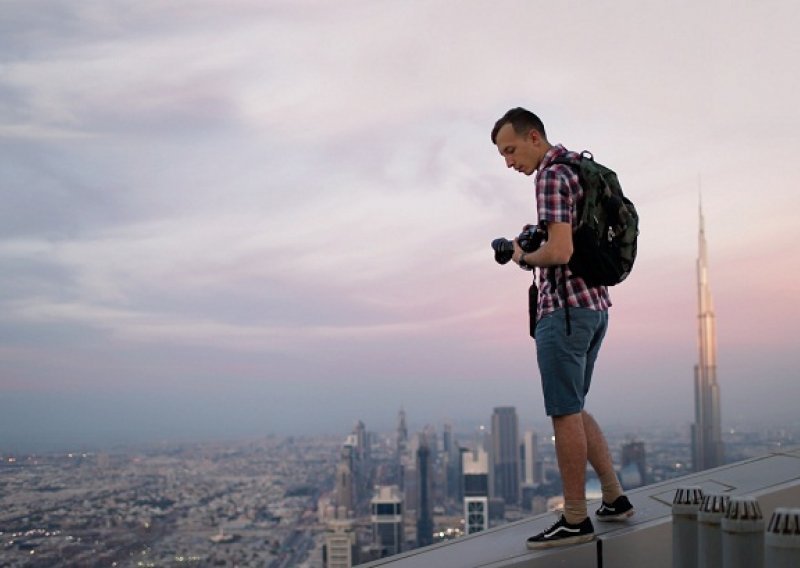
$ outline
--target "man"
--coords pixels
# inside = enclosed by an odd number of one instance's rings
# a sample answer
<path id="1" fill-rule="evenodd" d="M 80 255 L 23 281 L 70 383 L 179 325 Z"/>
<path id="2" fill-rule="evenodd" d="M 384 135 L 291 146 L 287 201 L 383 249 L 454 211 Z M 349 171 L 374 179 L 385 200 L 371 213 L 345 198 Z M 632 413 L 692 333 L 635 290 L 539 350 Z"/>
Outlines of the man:
<path id="1" fill-rule="evenodd" d="M 515 108 L 508 111 L 494 126 L 490 137 L 508 166 L 527 176 L 535 174 L 535 192 L 539 225 L 546 226 L 547 240 L 534 252 L 524 253 L 515 239 L 513 260 L 520 265 L 538 269 L 539 291 L 535 340 L 547 415 L 552 418 L 558 465 L 562 479 L 565 503 L 563 516 L 552 527 L 527 539 L 528 548 L 535 549 L 591 541 L 594 537 L 594 527 L 588 515 L 585 493 L 585 475 L 588 460 L 601 481 L 602 504 L 595 514 L 599 521 L 624 521 L 635 511 L 623 492 L 615 472 L 605 437 L 593 417 L 583 409 L 589 388 L 594 364 L 607 328 L 610 300 L 606 286 L 589 287 L 583 279 L 572 274 L 567 265 L 573 252 L 572 235 L 583 200 L 583 191 L 576 171 L 564 164 L 552 164 L 556 158 L 576 156 L 560 145 L 553 146 L 548 142 L 542 121 L 534 114 L 522 108 Z"/>

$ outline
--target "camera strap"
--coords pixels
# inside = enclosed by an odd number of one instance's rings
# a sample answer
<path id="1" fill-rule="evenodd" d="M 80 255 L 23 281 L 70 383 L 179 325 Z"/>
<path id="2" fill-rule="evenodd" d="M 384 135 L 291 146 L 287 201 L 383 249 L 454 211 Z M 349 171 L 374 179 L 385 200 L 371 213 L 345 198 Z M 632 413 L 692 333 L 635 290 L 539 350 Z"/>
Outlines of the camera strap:
<path id="1" fill-rule="evenodd" d="M 562 274 L 562 280 L 563 298 L 565 314 L 566 332 L 567 336 L 571 335 L 571 322 L 570 318 L 568 297 L 567 280 L 567 265 L 561 265 L 560 267 Z"/>
<path id="2" fill-rule="evenodd" d="M 550 285 L 550 289 L 554 292 L 556 298 L 559 306 L 563 306 L 565 312 L 566 334 L 567 336 L 571 335 L 571 322 L 569 308 L 567 282 L 567 265 L 558 265 L 550 268 L 548 272 L 548 281 Z M 561 286 L 559 286 L 559 281 L 557 271 L 561 271 Z M 561 293 L 558 292 L 561 287 Z"/>
<path id="3" fill-rule="evenodd" d="M 572 324 L 569 318 L 569 292 L 567 289 L 567 264 L 563 264 L 558 267 L 561 271 L 561 288 L 564 293 L 564 320 L 567 325 L 567 335 L 572 335 Z M 555 286 L 556 296 L 558 296 L 558 284 Z"/>

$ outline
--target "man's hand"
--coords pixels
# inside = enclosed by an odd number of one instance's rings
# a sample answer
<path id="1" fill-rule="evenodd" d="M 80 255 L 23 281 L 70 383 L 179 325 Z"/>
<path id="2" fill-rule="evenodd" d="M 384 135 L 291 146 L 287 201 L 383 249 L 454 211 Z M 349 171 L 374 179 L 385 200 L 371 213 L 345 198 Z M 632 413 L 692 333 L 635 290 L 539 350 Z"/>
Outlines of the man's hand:
<path id="1" fill-rule="evenodd" d="M 519 265 L 521 258 L 525 253 L 520 246 L 517 237 L 513 241 L 514 251 L 512 256 L 512 260 Z"/>
<path id="2" fill-rule="evenodd" d="M 526 255 L 526 265 L 531 266 L 544 267 L 568 264 L 573 252 L 572 231 L 570 223 L 550 223 L 548 226 L 548 233 L 547 240 L 543 243 L 539 249 Z M 523 252 L 515 238 L 514 243 L 514 252 L 512 258 L 519 265 Z"/>

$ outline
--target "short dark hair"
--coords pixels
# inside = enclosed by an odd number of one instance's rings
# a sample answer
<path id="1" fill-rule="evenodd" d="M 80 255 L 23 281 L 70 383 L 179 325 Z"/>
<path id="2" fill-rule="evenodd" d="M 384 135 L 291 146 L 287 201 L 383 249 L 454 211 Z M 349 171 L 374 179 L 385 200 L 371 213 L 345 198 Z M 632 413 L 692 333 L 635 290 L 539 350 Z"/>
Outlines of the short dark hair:
<path id="1" fill-rule="evenodd" d="M 518 136 L 523 136 L 527 134 L 532 130 L 538 131 L 546 141 L 545 127 L 537 115 L 521 107 L 517 107 L 509 110 L 495 124 L 491 132 L 491 139 L 493 144 L 496 144 L 497 135 L 500 129 L 506 124 L 510 123 Z"/>

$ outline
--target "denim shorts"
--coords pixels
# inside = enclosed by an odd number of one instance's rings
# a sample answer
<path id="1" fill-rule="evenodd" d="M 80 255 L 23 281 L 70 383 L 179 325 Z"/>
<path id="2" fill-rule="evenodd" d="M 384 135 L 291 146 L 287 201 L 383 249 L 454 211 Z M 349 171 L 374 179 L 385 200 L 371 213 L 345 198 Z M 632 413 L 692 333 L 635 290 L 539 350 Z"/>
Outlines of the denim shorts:
<path id="1" fill-rule="evenodd" d="M 608 325 L 608 312 L 582 308 L 569 308 L 571 334 L 567 335 L 564 309 L 560 308 L 546 315 L 536 324 L 535 335 L 537 357 L 541 378 L 546 412 L 548 416 L 558 416 L 578 413 L 583 410 L 585 398 L 589 390 L 594 365 Z"/>

